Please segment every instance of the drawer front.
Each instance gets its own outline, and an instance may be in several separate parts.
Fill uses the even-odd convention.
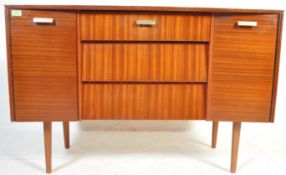
[[[219,16],[215,17],[213,56],[211,60],[209,95],[209,118],[213,120],[226,120],[249,121],[270,121],[271,103],[273,90],[274,72],[275,67],[276,41],[278,19],[277,15],[268,14],[270,15],[243,15]],[[239,26],[238,21],[243,24],[255,26]]]
[[[106,83],[94,84],[83,84],[83,103],[82,101],[83,109],[83,119],[139,119],[137,120],[146,119],[154,120],[158,119],[162,120],[167,119],[175,120],[206,119],[206,85],[200,84],[131,84],[104,84]]]
[[[67,12],[28,10],[22,10],[22,16],[11,16],[11,49],[13,77],[15,116],[15,121],[70,120],[78,120],[77,87],[77,71],[76,48],[76,14]],[[48,19],[52,19],[52,23],[37,23],[33,22],[34,17],[44,21]]]
[[[206,44],[171,44],[125,43],[87,43],[82,45],[82,81],[135,81],[178,82],[207,82],[207,68],[208,60],[207,62],[208,48]]]
[[[152,41],[157,40],[165,40],[194,41],[209,41],[210,25],[210,16],[204,15],[175,14],[158,14],[154,13],[150,14],[138,13],[126,13],[82,13],[80,17],[81,31],[81,40],[148,40]]]

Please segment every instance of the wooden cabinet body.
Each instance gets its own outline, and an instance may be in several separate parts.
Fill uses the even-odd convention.
[[[11,121],[66,121],[112,119],[125,120],[198,120],[248,122],[273,122],[274,118],[281,37],[282,20],[283,12],[272,10],[256,10],[189,8],[137,7],[65,6],[6,6],[6,19],[11,117]],[[236,125],[236,129],[241,127]]]
[[[138,10],[133,12],[118,10],[110,12],[99,10],[89,11],[67,11],[55,9],[48,10],[30,9],[21,9],[21,16],[10,15],[14,9],[7,9],[9,41],[10,84],[12,117],[12,121],[50,121],[96,119],[174,119],[178,120],[191,119],[268,122],[273,121],[277,73],[279,58],[279,29],[281,21],[281,14],[276,12],[244,13],[214,12],[173,12],[157,11],[143,12]],[[33,18],[53,18],[53,23],[39,23],[33,22]],[[257,26],[238,26],[238,21],[255,21]],[[155,24],[137,24],[140,20],[155,22]]]

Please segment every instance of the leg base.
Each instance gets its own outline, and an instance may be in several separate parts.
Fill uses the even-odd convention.
[[[213,121],[212,132],[212,146],[210,147],[215,148],[216,148],[217,140],[218,126],[218,121]]]
[[[230,169],[231,173],[235,173],[236,171],[238,155],[239,143],[240,138],[241,122],[234,122],[233,125],[232,142],[232,148],[231,161],[231,165]]]
[[[69,122],[63,122],[63,126],[64,140],[64,144],[66,149],[69,149],[70,147],[70,141],[69,136],[70,138],[69,133]]]
[[[46,167],[46,171],[47,173],[51,173],[52,169],[52,131],[51,133],[52,129],[52,123],[50,122],[44,122],[43,126],[44,132],[44,139],[45,153]]]

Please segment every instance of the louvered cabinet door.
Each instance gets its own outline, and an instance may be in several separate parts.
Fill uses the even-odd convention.
[[[78,116],[77,91],[76,44],[76,14],[67,12],[28,10],[22,10],[22,16],[10,16],[11,22],[10,32],[11,34],[11,67],[13,71],[12,76],[13,81],[14,107],[15,113],[14,120],[19,121],[41,121],[70,120],[77,120]]]
[[[267,122],[271,121],[271,110],[276,58],[276,46],[278,22],[278,14],[254,15],[219,15],[215,17],[214,26],[213,46],[211,62],[211,66],[208,89],[209,93],[208,118],[212,120],[249,121]]]

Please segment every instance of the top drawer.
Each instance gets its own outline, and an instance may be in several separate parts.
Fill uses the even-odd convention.
[[[209,41],[210,25],[210,16],[205,15],[175,14],[148,14],[140,13],[136,14],[132,13],[83,13],[80,15],[81,35],[81,40],[126,40],[165,41]]]

